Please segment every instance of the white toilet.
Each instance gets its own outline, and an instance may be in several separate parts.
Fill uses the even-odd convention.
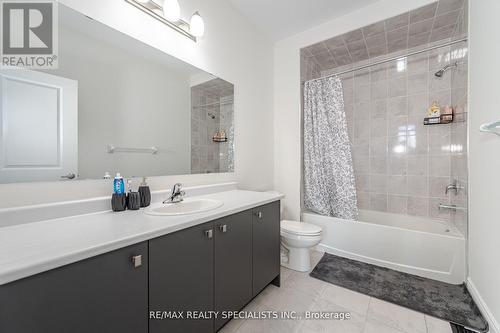
[[[281,265],[287,268],[298,271],[305,272],[310,270],[310,249],[320,243],[322,230],[321,227],[309,223],[284,220],[281,223],[281,238],[282,248]]]

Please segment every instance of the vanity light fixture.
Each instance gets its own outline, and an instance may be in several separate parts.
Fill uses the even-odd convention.
[[[190,31],[194,36],[199,37],[200,37],[204,35],[204,30],[205,30],[203,18],[200,16],[199,12],[195,12],[192,16],[191,18],[190,25]]]
[[[193,14],[189,23],[180,18],[180,6],[178,0],[164,0],[162,7],[157,1],[159,0],[124,0],[128,3],[153,17],[180,33],[196,42],[198,37],[202,37],[204,34],[205,28],[203,19],[197,11]]]
[[[180,18],[180,6],[178,1],[176,0],[164,0],[163,5],[163,17],[171,22],[177,22]]]

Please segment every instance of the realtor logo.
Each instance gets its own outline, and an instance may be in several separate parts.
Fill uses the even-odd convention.
[[[1,6],[1,16],[2,21],[1,28],[1,46],[2,66],[7,66],[35,68],[57,68],[57,43],[58,39],[57,30],[57,2],[50,0],[33,0],[29,1],[19,0],[0,0]]]

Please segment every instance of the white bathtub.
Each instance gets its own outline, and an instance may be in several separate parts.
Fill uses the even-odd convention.
[[[303,221],[323,227],[323,239],[318,249],[332,254],[389,268],[453,284],[459,284],[465,282],[465,238],[453,225],[438,220],[372,211],[360,211],[359,221],[351,221],[309,213],[303,213]]]

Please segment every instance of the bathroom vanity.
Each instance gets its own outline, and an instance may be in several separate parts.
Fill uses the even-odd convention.
[[[216,332],[230,319],[209,317],[210,311],[239,311],[271,282],[279,287],[280,267],[280,195],[274,194],[235,190],[202,196],[225,202],[222,207],[200,214],[177,216],[147,216],[143,211],[118,213],[107,212],[57,219],[2,228],[1,240],[12,240],[0,245],[0,253],[11,253],[10,260],[5,254],[0,256],[0,331],[21,333],[94,332]],[[188,319],[187,311],[202,311],[190,314],[208,317],[204,319]],[[183,316],[179,319],[167,318],[167,314]],[[16,239],[18,251],[12,251]]]
[[[3,126],[0,148],[0,184],[50,182],[40,192],[30,185],[19,187],[26,195],[15,192],[16,204],[3,199],[0,211],[0,333],[100,333],[213,332],[218,330],[230,319],[222,317],[192,320],[185,311],[203,311],[192,316],[206,316],[212,311],[239,311],[270,283],[279,284],[280,262],[280,194],[238,190],[235,183],[208,185],[186,190],[186,201],[168,206],[159,204],[168,197],[163,177],[200,174],[193,182],[233,181],[235,168],[234,86],[231,82],[189,64],[62,4],[58,4],[59,59],[63,59],[56,68],[44,69],[1,68],[0,75],[2,109],[0,120]],[[114,174],[130,179],[128,192],[138,192],[139,178],[149,177],[153,206],[145,209],[115,213],[110,211],[110,196],[116,189],[111,182]],[[172,319],[175,314],[185,319]]]

